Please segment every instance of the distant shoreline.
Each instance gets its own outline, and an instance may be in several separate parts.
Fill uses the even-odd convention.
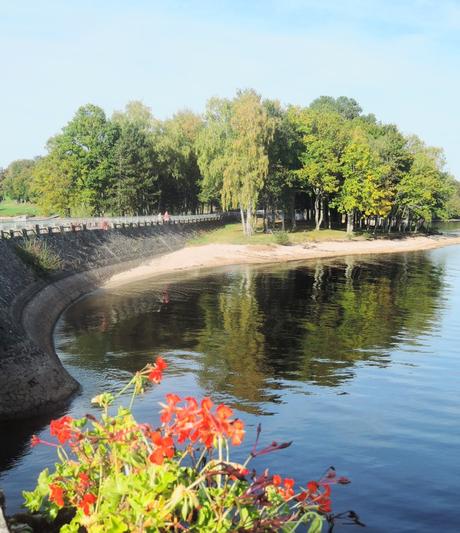
[[[101,288],[109,289],[140,280],[176,272],[205,268],[246,264],[267,264],[356,255],[374,254],[397,253],[428,250],[453,245],[460,244],[460,237],[452,237],[440,235],[434,236],[418,236],[387,240],[380,239],[369,241],[332,241],[314,242],[301,245],[284,246],[276,245],[252,245],[212,244],[188,247],[150,260],[139,266],[117,274],[112,277]]]

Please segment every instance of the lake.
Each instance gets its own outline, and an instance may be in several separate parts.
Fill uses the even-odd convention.
[[[354,509],[372,532],[453,532],[459,530],[457,513],[460,488],[460,394],[460,246],[425,252],[344,258],[274,266],[241,266],[146,280],[108,291],[97,291],[75,303],[62,316],[55,329],[55,346],[67,369],[84,387],[66,411],[76,417],[90,411],[89,398],[104,390],[116,390],[136,371],[160,353],[170,365],[162,386],[149,390],[136,407],[137,418],[156,423],[157,402],[168,392],[211,397],[232,406],[248,425],[245,445],[236,449],[236,458],[243,458],[252,445],[257,423],[262,422],[262,442],[293,440],[291,448],[255,460],[254,467],[268,467],[301,483],[317,478],[331,465],[353,481],[350,485],[333,487],[333,511]],[[38,472],[53,461],[52,449],[27,446],[32,433],[48,435],[48,419],[44,417],[27,423],[3,424],[0,451],[0,485],[7,494],[9,513],[19,509],[21,489],[32,488]]]

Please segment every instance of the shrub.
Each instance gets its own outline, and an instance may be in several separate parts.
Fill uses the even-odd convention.
[[[245,435],[244,422],[234,416],[232,409],[225,405],[215,405],[208,397],[199,402],[194,397],[182,398],[174,394],[167,394],[160,413],[161,426],[155,429],[148,424],[136,422],[131,412],[133,401],[150,382],[160,383],[166,364],[160,357],[155,362],[136,373],[126,387],[116,395],[104,393],[91,400],[103,410],[99,419],[89,414],[79,420],[66,416],[52,422],[49,430],[58,442],[48,442],[34,436],[31,443],[55,446],[59,460],[53,472],[44,469],[33,492],[23,492],[27,508],[34,512],[45,512],[51,521],[70,511],[70,518],[60,531],[66,533],[88,532],[93,533],[111,532],[196,531],[204,532],[249,531],[294,531],[300,526],[312,533],[320,532],[325,521],[332,521],[330,498],[331,484],[348,482],[347,478],[337,478],[332,467],[320,481],[312,481],[297,489],[294,480],[271,474],[266,470],[260,474],[247,468],[252,458],[286,448],[292,443],[273,443],[259,449],[260,425],[257,429],[255,443],[245,463],[232,462],[229,449],[242,443]],[[115,410],[114,401],[129,389],[132,393],[129,408],[119,407]]]
[[[274,239],[276,244],[280,245],[287,246],[290,244],[290,240],[288,232],[284,231],[278,231],[274,233]]]
[[[62,262],[58,254],[48,247],[46,241],[35,238],[27,239],[22,240],[22,243],[16,246],[16,252],[23,261],[25,263],[31,266],[34,270],[40,274],[47,274],[58,270],[61,268]]]

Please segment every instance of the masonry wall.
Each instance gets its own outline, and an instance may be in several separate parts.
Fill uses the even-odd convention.
[[[23,243],[23,239],[0,240],[0,420],[4,420],[28,417],[57,409],[78,389],[79,385],[65,370],[55,352],[52,340],[52,334],[55,323],[62,311],[75,300],[98,287],[114,274],[137,265],[149,258],[179,249],[192,237],[220,225],[221,221],[207,221],[202,223],[123,228],[108,230],[91,230],[39,236],[48,249],[59,256],[61,267],[51,275],[44,275],[22,260],[16,248]]]

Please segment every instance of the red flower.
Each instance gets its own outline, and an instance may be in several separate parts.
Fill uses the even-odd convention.
[[[97,500],[96,496],[91,493],[87,493],[89,494],[85,494],[81,501],[77,504],[83,511],[86,516],[90,515],[90,505],[93,505]]]
[[[147,377],[151,381],[157,384],[161,382],[163,376],[163,372],[167,367],[168,366],[164,359],[160,357],[158,357],[155,363],[151,369]]]
[[[150,433],[150,437],[155,447],[154,451],[150,454],[149,458],[150,462],[160,465],[164,463],[164,458],[166,457],[170,459],[174,456],[174,440],[170,437],[163,437],[159,431]]]
[[[222,420],[225,420],[233,415],[233,413],[232,409],[222,404],[216,408],[216,413],[218,418]]]
[[[170,394],[166,398],[167,404],[162,404],[161,420],[166,426],[167,433],[176,436],[180,444],[188,439],[193,443],[198,441],[208,448],[212,447],[217,437],[231,438],[233,445],[239,445],[245,436],[244,423],[238,419],[234,420],[229,419],[233,414],[232,409],[225,405],[221,404],[213,411],[213,401],[207,397],[203,398],[200,405],[194,397],[184,398],[185,405],[178,405],[182,402],[178,396]]]
[[[235,445],[240,445],[242,442],[244,438],[245,433],[244,426],[244,422],[238,419],[235,419],[231,424],[229,430],[229,435],[231,436],[232,444]]]
[[[57,420],[51,421],[50,426],[50,434],[56,437],[61,444],[65,444],[66,442],[70,440],[74,432],[71,426],[71,424],[73,421],[72,417],[68,416],[64,416]]]
[[[305,491],[303,491],[297,496],[297,500],[301,502],[305,501],[308,495],[309,494]]]
[[[64,507],[64,492],[63,488],[56,484],[51,484],[49,485],[50,493],[49,500],[54,503],[60,507]]]
[[[282,477],[277,474],[276,473],[273,477],[272,482],[274,486],[278,486],[281,485],[282,481]]]
[[[90,480],[89,475],[83,472],[80,472],[78,476],[80,481],[80,485],[82,489],[87,489],[90,485]]]
[[[166,369],[168,366],[168,365],[163,358],[159,356],[157,358],[155,363],[156,367],[162,371]]]

